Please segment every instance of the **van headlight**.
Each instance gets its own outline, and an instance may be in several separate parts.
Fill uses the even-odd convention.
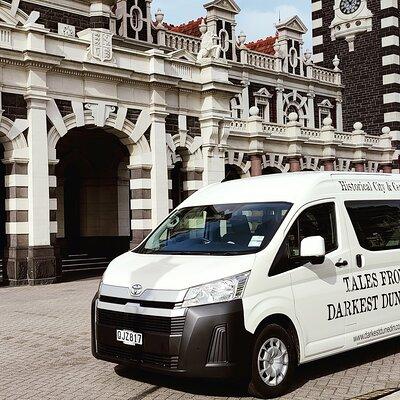
[[[245,273],[222,279],[195,287],[189,288],[182,304],[183,308],[203,305],[230,301],[242,298],[243,293],[250,274],[250,271]]]

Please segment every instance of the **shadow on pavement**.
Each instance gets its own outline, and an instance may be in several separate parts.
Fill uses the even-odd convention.
[[[358,367],[384,358],[396,354],[400,351],[400,338],[396,338],[381,343],[372,345],[318,361],[303,365],[299,367],[295,384],[291,391],[296,390],[307,384],[308,381],[313,380],[349,369],[354,367]],[[239,381],[234,382],[217,380],[189,379],[178,377],[166,376],[145,371],[141,371],[134,368],[119,365],[115,367],[115,372],[122,377],[139,381],[150,384],[157,387],[163,387],[196,395],[230,397],[247,397],[247,382]],[[400,376],[399,381],[393,382],[392,389],[400,389]],[[368,399],[376,399],[382,396],[373,396]]]

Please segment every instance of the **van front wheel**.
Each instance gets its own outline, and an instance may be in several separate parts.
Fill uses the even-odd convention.
[[[256,397],[265,398],[272,398],[280,396],[286,393],[289,389],[292,381],[296,366],[296,351],[294,342],[289,333],[280,326],[275,324],[272,324],[265,327],[261,332],[256,340],[253,352],[252,361],[252,379],[249,388],[250,393]]]

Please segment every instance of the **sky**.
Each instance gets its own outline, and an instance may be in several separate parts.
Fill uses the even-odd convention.
[[[311,0],[235,0],[242,10],[237,19],[238,24],[237,31],[238,35],[242,29],[246,34],[249,41],[251,41],[268,36],[275,34],[274,24],[279,20],[279,14],[282,20],[298,14],[309,29],[309,31],[305,40],[307,49],[311,47]],[[207,0],[153,0],[152,7],[154,13],[160,7],[165,14],[165,21],[177,25],[205,15],[203,4],[210,2]]]

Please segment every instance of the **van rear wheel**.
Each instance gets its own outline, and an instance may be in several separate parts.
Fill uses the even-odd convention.
[[[260,398],[272,398],[280,396],[284,394],[290,389],[297,362],[297,358],[295,344],[290,334],[280,326],[275,324],[272,324],[265,327],[260,333],[256,340],[252,357],[252,379],[249,386],[249,392],[253,395]]]

